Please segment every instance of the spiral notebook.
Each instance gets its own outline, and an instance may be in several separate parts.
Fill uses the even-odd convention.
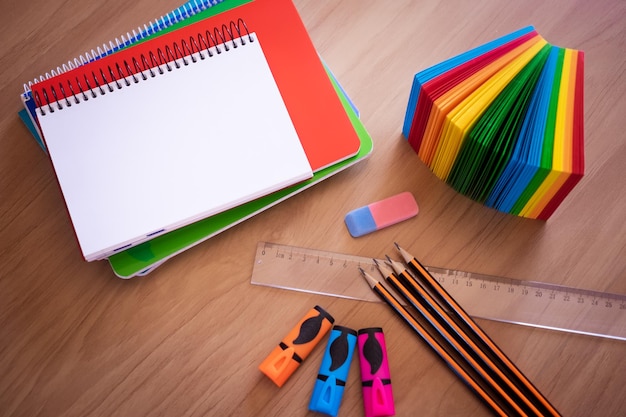
[[[242,0],[229,0],[227,5],[221,3],[225,0],[189,0],[182,5],[157,19],[148,22],[108,42],[95,47],[81,55],[60,65],[35,79],[24,84],[24,91],[20,96],[24,109],[20,111],[19,115],[39,145],[45,150],[45,148],[37,122],[37,117],[35,109],[35,103],[32,96],[32,86],[43,80],[114,53],[146,38],[172,27],[185,20],[211,9],[211,13],[218,13]]]
[[[135,46],[32,86],[39,122],[84,257],[88,260],[100,259],[169,231],[309,178],[313,171],[342,161],[357,153],[360,142],[334,90],[291,2],[257,1]],[[323,147],[318,144],[325,141],[331,146]]]

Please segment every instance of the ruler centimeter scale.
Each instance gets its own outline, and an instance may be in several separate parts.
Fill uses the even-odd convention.
[[[626,340],[626,295],[587,290],[539,282],[513,279],[427,266],[429,271],[458,303],[473,317],[549,329],[621,340]],[[251,282],[253,284],[366,301],[381,302],[359,274],[358,267],[377,274],[377,269],[372,258],[259,241],[257,248]]]

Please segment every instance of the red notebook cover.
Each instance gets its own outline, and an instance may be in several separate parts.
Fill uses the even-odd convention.
[[[73,85],[74,93],[79,93],[76,80],[90,80],[91,89],[95,87],[94,77],[111,80],[110,68],[117,77],[121,72],[126,76],[130,75],[128,68],[135,69],[135,60],[140,68],[157,66],[158,62],[150,58],[150,51],[165,50],[168,44],[173,55],[177,51],[172,45],[176,44],[183,54],[193,47],[194,42],[200,44],[199,36],[207,38],[207,28],[232,28],[231,23],[243,19],[247,28],[258,35],[266,58],[311,166],[314,172],[355,155],[360,148],[360,141],[328,77],[296,8],[290,0],[255,0],[228,11],[128,48],[99,60],[64,73],[34,85],[33,94],[38,105],[71,94],[69,86]],[[242,111],[255,111],[242,104]]]

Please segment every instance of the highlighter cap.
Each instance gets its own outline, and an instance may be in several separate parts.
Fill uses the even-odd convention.
[[[259,369],[278,386],[281,387],[312,351],[330,329],[335,319],[320,306],[315,306],[305,315],[272,351],[259,366]]]
[[[383,417],[395,415],[395,408],[387,355],[386,345],[383,330],[380,328],[374,327],[359,330],[358,335],[358,345],[363,395],[363,400],[365,417]]]
[[[330,335],[315,384],[309,405],[309,410],[326,414],[334,417],[337,416],[341,403],[354,352],[356,347],[357,337],[357,331],[343,326],[334,326]]]

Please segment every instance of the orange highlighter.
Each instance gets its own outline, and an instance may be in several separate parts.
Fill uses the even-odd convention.
[[[331,328],[335,319],[320,306],[316,306],[309,311],[272,351],[260,365],[259,369],[279,387],[281,387],[306,358]]]

